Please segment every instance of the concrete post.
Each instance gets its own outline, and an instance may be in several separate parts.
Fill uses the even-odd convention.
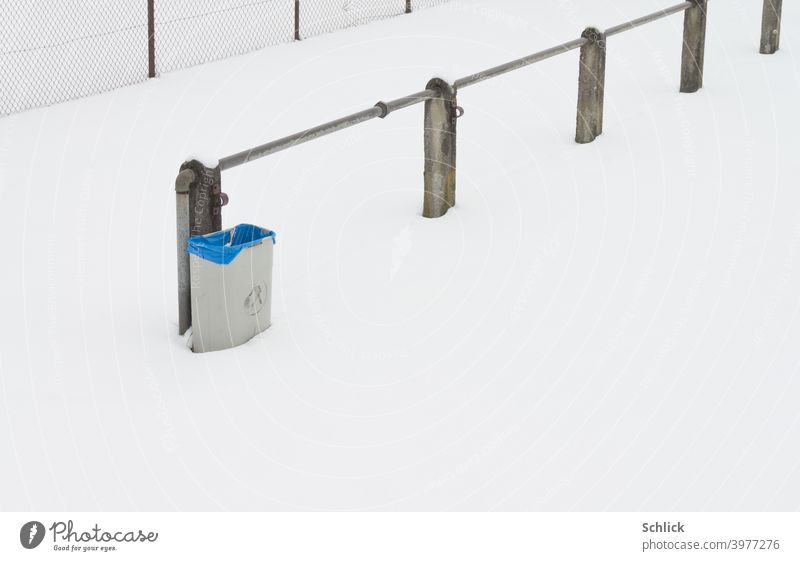
[[[222,224],[221,207],[227,204],[227,196],[221,192],[221,176],[219,167],[209,168],[195,160],[182,164],[175,183],[176,199],[177,246],[179,316],[179,334],[184,334],[191,324],[191,298],[189,257],[186,251],[188,238],[197,235],[204,235],[221,230]]]
[[[179,334],[183,335],[191,325],[191,308],[189,256],[186,252],[191,220],[190,215],[189,193],[191,184],[195,182],[196,176],[190,168],[180,172],[175,180],[176,202],[178,286],[179,324]]]
[[[423,216],[427,218],[437,218],[445,215],[448,210],[455,205],[456,169],[456,122],[460,111],[457,105],[455,89],[446,81],[436,78],[427,83],[426,89],[434,89],[440,92],[438,96],[425,101],[424,134],[425,166],[424,171],[424,195]]]
[[[606,58],[606,38],[604,33],[596,28],[591,27],[584,30],[581,36],[589,41],[581,48],[580,57],[578,100],[577,107],[577,115],[576,142],[582,144],[591,142],[603,132],[604,89]]]
[[[707,14],[707,0],[691,0],[694,5],[685,11],[680,92],[691,93],[698,91],[703,85],[704,56]]]
[[[782,14],[782,0],[764,0],[762,20],[762,28],[760,50],[760,54],[773,54],[779,49],[781,20]]]

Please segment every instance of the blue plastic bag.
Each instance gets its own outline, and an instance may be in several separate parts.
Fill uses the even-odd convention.
[[[274,231],[248,224],[241,224],[230,229],[206,235],[189,237],[187,252],[217,264],[226,265],[232,262],[243,249],[257,245],[267,238],[272,238],[272,244],[276,243],[276,235]]]

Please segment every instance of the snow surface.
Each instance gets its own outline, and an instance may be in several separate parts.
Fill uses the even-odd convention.
[[[441,220],[422,219],[422,109],[418,106],[224,173],[225,225],[250,221],[278,231],[272,328],[236,350],[194,356],[177,333],[174,178],[186,153],[223,156],[422,88],[438,71],[459,77],[576,37],[588,20],[610,26],[666,6],[662,0],[567,0],[552,2],[456,0],[450,5],[163,76],[138,86],[0,119],[0,177],[4,211],[0,339],[0,508],[7,510],[258,510],[275,509],[638,510],[797,509],[800,505],[800,321],[800,209],[797,100],[800,88],[794,38],[800,29],[800,6],[785,4],[783,50],[771,57],[757,54],[761,1],[711,2],[704,90],[688,96],[677,93],[682,18],[675,16],[609,40],[605,134],[592,145],[574,145],[577,51],[465,90],[460,93],[458,207]]]

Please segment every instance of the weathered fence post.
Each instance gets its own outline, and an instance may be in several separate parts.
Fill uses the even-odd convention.
[[[221,192],[221,176],[219,166],[210,169],[195,159],[182,164],[175,183],[176,199],[178,283],[179,315],[179,333],[184,334],[191,324],[191,276],[189,266],[189,257],[186,251],[188,238],[197,235],[203,235],[221,230],[222,224],[221,207],[227,204],[227,195]]]
[[[779,49],[780,39],[780,32],[782,12],[782,0],[764,0],[763,8],[760,53],[765,54],[773,54]]]
[[[443,80],[434,77],[425,88],[439,91],[439,95],[425,101],[424,134],[425,167],[424,172],[424,195],[423,216],[427,218],[437,218],[443,216],[455,203],[456,173],[456,122],[460,110],[457,105],[455,88]]]
[[[412,9],[411,0],[406,0],[405,5],[405,13],[407,14],[412,13]]]
[[[707,13],[707,0],[690,0],[694,5],[685,11],[680,92],[691,93],[698,91],[703,85],[704,56]]]
[[[177,236],[178,293],[179,321],[179,334],[183,335],[191,325],[191,306],[189,257],[186,252],[191,220],[189,211],[190,207],[189,198],[190,186],[195,180],[195,174],[190,168],[179,172],[175,182],[176,200]]]
[[[155,0],[148,0],[147,5],[148,29],[148,77],[153,79],[156,75],[155,52],[155,23],[154,4]]]
[[[589,27],[582,32],[582,37],[589,41],[581,47],[580,56],[579,82],[577,113],[576,143],[590,143],[598,136],[602,134],[603,126],[604,91],[606,59],[606,35],[597,28]]]
[[[300,0],[294,0],[294,40],[301,40],[300,33]]]

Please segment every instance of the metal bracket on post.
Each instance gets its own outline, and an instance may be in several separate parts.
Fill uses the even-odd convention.
[[[691,93],[698,91],[703,85],[704,56],[707,14],[707,0],[690,0],[694,5],[685,10],[680,92]]]
[[[439,95],[425,101],[424,134],[425,166],[424,171],[424,195],[423,216],[427,218],[437,218],[446,214],[455,204],[456,172],[456,120],[464,111],[458,107],[456,90],[444,80],[434,78],[427,84],[426,89],[439,91]]]
[[[221,175],[219,166],[210,169],[194,159],[182,165],[175,182],[176,200],[178,281],[179,317],[179,334],[183,335],[191,325],[191,283],[190,260],[186,250],[189,237],[208,234],[221,230],[222,226],[221,207],[228,203],[228,196],[221,192]]]
[[[596,137],[602,134],[603,128],[604,93],[606,58],[606,35],[597,28],[589,27],[583,32],[581,37],[589,41],[581,47],[580,56],[579,81],[577,112],[576,142],[581,144],[593,142]]]
[[[782,12],[782,0],[764,0],[762,20],[762,26],[760,50],[760,54],[773,54],[779,49]]]

